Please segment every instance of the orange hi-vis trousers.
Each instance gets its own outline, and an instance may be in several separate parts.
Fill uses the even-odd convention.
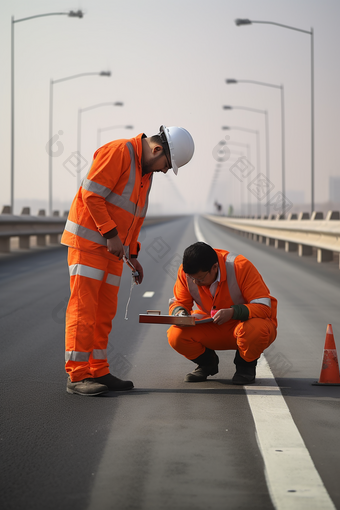
[[[169,344],[178,352],[190,360],[195,359],[204,353],[206,347],[213,350],[234,350],[238,349],[242,358],[249,362],[259,358],[262,353],[276,338],[276,327],[270,319],[254,318],[243,322],[231,320],[221,325],[216,325],[212,323],[208,323],[185,327],[171,326],[167,332]]]
[[[71,294],[66,313],[66,327],[65,338],[66,350],[65,354],[66,370],[70,377],[71,381],[78,381],[88,378],[100,377],[109,373],[109,365],[107,361],[107,351],[108,337],[112,327],[112,321],[116,313],[117,307],[119,285],[123,267],[123,262],[119,260],[114,260],[91,253],[72,248],[69,248],[68,254]]]

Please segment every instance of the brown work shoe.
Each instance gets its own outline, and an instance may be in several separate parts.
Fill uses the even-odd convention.
[[[118,378],[109,373],[103,376],[94,379],[97,383],[104,384],[109,390],[114,391],[121,391],[130,390],[134,388],[133,382],[131,381],[125,381]]]
[[[76,394],[84,396],[96,396],[108,392],[108,388],[104,385],[99,383],[94,379],[88,378],[80,381],[72,382],[70,378],[68,378],[67,385],[67,392],[71,394]]]

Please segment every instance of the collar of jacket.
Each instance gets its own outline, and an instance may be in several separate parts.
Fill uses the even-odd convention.
[[[140,173],[142,179],[145,180],[150,180],[152,177],[153,173],[147,174],[143,176],[142,173],[142,139],[147,137],[144,133],[140,133],[139,135],[128,140],[133,146],[136,157],[136,162],[138,165],[138,170]]]
[[[136,157],[136,161],[140,170],[141,170],[142,163],[141,165],[142,153],[142,139],[147,137],[144,133],[141,133],[135,137],[131,138],[126,141],[130,142],[133,146]]]

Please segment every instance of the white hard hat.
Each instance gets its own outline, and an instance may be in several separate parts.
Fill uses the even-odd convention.
[[[191,159],[194,153],[194,142],[190,134],[186,129],[179,127],[165,127],[163,124],[160,128],[160,132],[161,140],[165,136],[167,141],[170,152],[171,162],[173,171],[177,176],[178,168],[188,163]]]

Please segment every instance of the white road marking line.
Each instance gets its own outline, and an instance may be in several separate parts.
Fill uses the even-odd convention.
[[[194,229],[196,237],[199,242],[205,242],[206,244],[206,241],[200,229],[198,222],[198,218],[199,217],[195,216],[194,221]]]
[[[146,291],[143,295],[142,297],[149,298],[153,297],[153,296],[155,292],[153,291]]]
[[[266,481],[272,501],[277,510],[320,510],[336,510],[328,494],[319,475],[302,438],[295,424],[279,387],[263,354],[258,362],[257,377],[266,385],[252,386],[244,386],[255,424],[258,444],[264,460]]]
[[[263,354],[258,362],[257,377],[267,385],[244,386],[248,401],[255,423],[258,445],[264,461],[267,486],[275,509],[284,510],[335,510],[335,507],[328,494],[312,460],[303,440],[296,426],[271,370]],[[194,220],[195,235],[199,241],[207,243],[199,227],[197,216]]]

